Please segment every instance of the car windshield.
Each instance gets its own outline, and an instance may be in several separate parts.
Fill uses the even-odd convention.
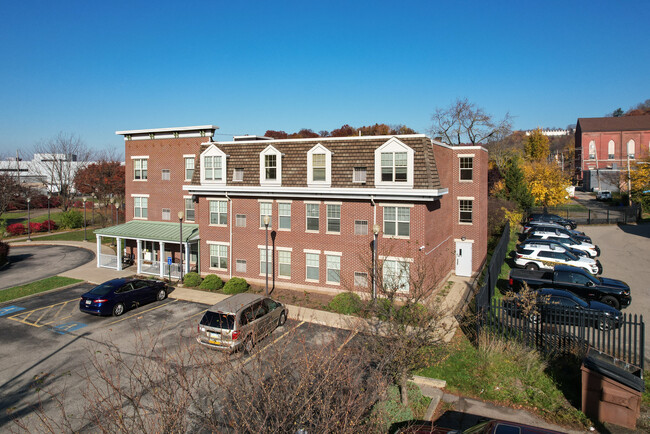
[[[571,252],[567,251],[565,253],[571,260],[576,261],[579,259],[576,255]]]
[[[207,311],[204,315],[200,322],[200,324],[205,326],[217,328],[233,330],[235,321],[234,315],[231,315],[222,313]]]
[[[110,281],[102,284],[92,289],[89,293],[95,295],[102,296],[106,295],[119,288],[120,288],[123,282]]]

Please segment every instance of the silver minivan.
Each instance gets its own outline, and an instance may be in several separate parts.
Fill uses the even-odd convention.
[[[255,343],[274,331],[276,327],[284,325],[288,315],[288,308],[281,303],[261,295],[246,293],[241,293],[232,296],[216,304],[207,310],[198,325],[197,332],[198,332],[197,341],[204,345],[223,350],[232,351],[243,348],[247,351],[251,351]]]

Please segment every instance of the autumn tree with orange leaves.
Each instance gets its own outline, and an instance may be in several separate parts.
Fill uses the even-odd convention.
[[[99,162],[91,164],[77,172],[74,181],[75,187],[80,194],[94,196],[100,203],[107,204],[111,198],[117,198],[121,200],[124,196],[125,192],[125,169],[119,161],[100,160]]]

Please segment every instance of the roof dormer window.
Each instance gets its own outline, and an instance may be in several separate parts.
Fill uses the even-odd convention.
[[[211,145],[200,155],[201,183],[208,183],[212,184],[217,183],[225,184],[226,162],[226,154],[214,145]]]
[[[307,169],[308,177],[307,181],[309,186],[331,186],[331,151],[320,144],[318,144],[308,151],[307,158]]]
[[[260,185],[281,185],[282,167],[282,154],[277,149],[270,145],[260,153]]]
[[[375,151],[375,183],[377,186],[390,187],[413,187],[414,150],[396,138],[392,138],[387,142]]]

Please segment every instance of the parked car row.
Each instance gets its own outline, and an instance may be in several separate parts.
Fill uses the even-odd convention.
[[[256,343],[274,331],[276,327],[284,325],[288,316],[288,307],[263,295],[248,293],[241,293],[229,297],[207,310],[197,325],[197,341],[202,345],[223,350],[232,351],[243,349],[250,351]],[[152,279],[118,278],[100,284],[82,295],[79,304],[79,311],[90,314],[119,316],[146,303],[165,300],[170,290],[165,282]]]

